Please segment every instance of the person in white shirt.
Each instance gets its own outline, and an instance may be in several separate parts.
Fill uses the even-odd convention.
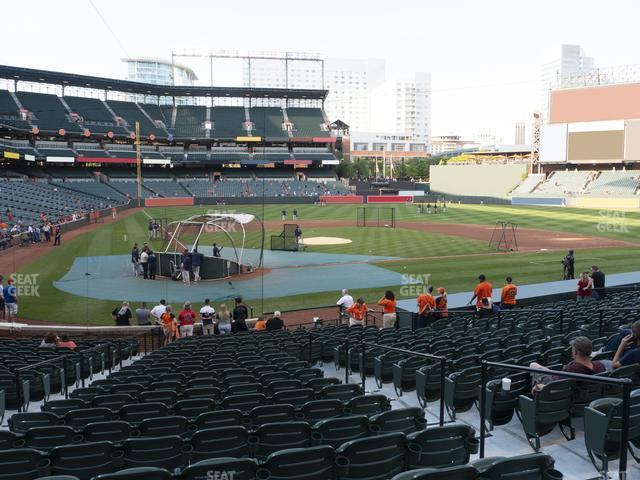
[[[144,248],[141,253],[140,256],[140,264],[142,268],[143,273],[143,277],[144,279],[148,279],[148,256],[149,258],[148,252],[146,248]]]
[[[349,293],[348,289],[342,289],[342,295],[340,299],[336,303],[340,308],[340,315],[343,316],[348,317],[347,309],[351,307],[354,303],[353,297]]]
[[[153,308],[150,312],[150,314],[153,319],[157,324],[162,325],[162,316],[165,312],[167,308],[166,305],[166,301],[163,299],[161,299],[158,305],[154,306]]]
[[[200,310],[200,318],[202,322],[203,335],[214,335],[214,326],[213,319],[215,314],[215,310],[210,304],[210,299],[205,299],[203,307]]]

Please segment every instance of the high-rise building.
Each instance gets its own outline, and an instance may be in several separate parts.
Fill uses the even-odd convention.
[[[554,89],[563,87],[563,78],[575,73],[587,71],[596,69],[596,64],[594,58],[587,56],[580,45],[573,45],[561,44],[559,50],[555,49],[541,67],[541,111],[544,118],[548,118],[549,112],[549,92]]]
[[[514,144],[519,145],[523,145],[527,142],[525,141],[526,131],[526,126],[525,122],[516,122],[515,127],[515,129]]]
[[[307,60],[267,60],[253,59],[243,65],[243,83],[245,87],[284,88],[316,89],[324,88],[329,91],[324,107],[330,121],[341,120],[350,126],[351,135],[357,139],[359,134],[375,132],[379,135],[389,135],[395,138],[407,138],[419,143],[428,144],[431,124],[431,78],[429,73],[419,72],[407,78],[387,78],[385,59],[346,59],[328,58],[323,62]]]
[[[155,58],[130,58],[121,60],[127,65],[127,80],[158,85],[177,86],[193,86],[198,79],[196,75],[192,69],[186,66],[174,63],[168,60],[163,60]]]

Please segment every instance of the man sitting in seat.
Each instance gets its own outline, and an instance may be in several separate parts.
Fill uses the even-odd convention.
[[[282,330],[284,327],[284,323],[281,317],[281,311],[275,311],[273,317],[267,320],[265,327],[267,332],[272,332],[278,330]]]
[[[592,361],[591,356],[593,349],[593,345],[590,339],[584,336],[580,336],[573,339],[571,343],[573,360],[562,367],[564,372],[592,375],[605,372],[606,368],[605,364],[600,361]],[[549,375],[532,375],[532,392],[535,393],[539,391],[548,383],[552,381],[562,379],[560,377]],[[536,362],[532,362],[529,367],[549,371],[547,367],[543,366]]]
[[[640,363],[640,320],[635,322],[631,325],[631,329],[629,333],[621,339],[613,359],[613,368],[615,369],[633,364]]]

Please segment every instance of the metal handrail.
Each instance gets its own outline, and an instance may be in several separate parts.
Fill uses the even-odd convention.
[[[545,370],[524,366],[508,364],[498,362],[482,361],[481,366],[480,418],[480,444],[479,457],[484,459],[485,449],[485,441],[486,435],[485,431],[486,413],[485,409],[486,397],[486,387],[488,380],[488,367],[497,367],[502,369],[526,372],[538,374],[546,374],[569,379],[579,380],[585,382],[617,385],[621,385],[623,390],[621,442],[620,442],[619,479],[626,480],[627,458],[627,446],[629,438],[630,400],[631,389],[633,382],[628,378],[616,378],[552,370]]]

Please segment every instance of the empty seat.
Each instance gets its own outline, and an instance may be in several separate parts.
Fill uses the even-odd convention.
[[[96,442],[107,441],[117,443],[119,443],[137,434],[130,423],[119,420],[111,420],[113,421],[101,422],[95,422],[86,424],[82,431],[84,441],[89,442]]]
[[[450,466],[463,465],[469,462],[470,455],[477,453],[479,442],[475,437],[474,428],[464,425],[453,424],[440,427],[434,427],[408,435],[408,456],[409,468],[422,468],[426,467],[441,468]]]
[[[462,466],[458,466],[442,468],[438,469],[434,468],[425,468],[408,471],[395,476],[390,480],[449,480],[453,479],[458,480],[478,480],[480,479],[478,470],[471,466],[466,465]]]
[[[356,384],[340,384],[336,385],[329,385],[321,389],[318,395],[320,399],[337,399],[341,401],[346,402],[350,400],[354,397],[362,395],[364,393],[360,385]]]
[[[182,399],[187,399],[204,398],[211,399],[217,401],[221,398],[222,392],[219,388],[215,387],[206,386],[197,387],[189,388],[185,389],[182,395]]]
[[[306,403],[315,399],[315,392],[309,388],[304,389],[284,390],[274,393],[272,400],[275,403],[281,403],[290,404],[296,407],[300,407]]]
[[[149,466],[163,468],[172,471],[187,464],[188,456],[188,451],[182,438],[176,435],[152,438],[137,438],[129,439],[123,442],[122,449],[124,453],[123,460],[123,466],[127,468]]]
[[[53,473],[58,474],[75,476],[82,480],[87,480],[95,476],[105,473],[110,473],[117,470],[121,455],[121,452],[115,448],[111,442],[98,442],[94,443],[90,443],[57,447],[52,450],[49,456]]]
[[[307,422],[288,422],[286,423],[271,423],[260,426],[249,438],[249,442],[251,446],[252,455],[259,459],[265,458],[269,455],[279,450],[290,448],[301,448],[310,446],[311,434],[311,428]]]
[[[147,480],[172,480],[174,477],[170,472],[164,469],[155,467],[135,467],[122,470],[115,473],[99,475],[92,480],[138,480],[142,479]]]
[[[70,392],[69,397],[74,398],[80,399],[88,402],[94,397],[100,395],[104,395],[106,392],[106,390],[100,387],[84,387],[82,388],[77,388]]]
[[[168,390],[152,390],[150,391],[145,391],[140,393],[138,397],[139,402],[144,403],[161,403],[168,407],[173,406],[178,400],[178,395],[176,392]]]
[[[221,406],[225,409],[236,409],[247,413],[257,406],[265,405],[267,402],[267,397],[263,394],[246,394],[244,395],[233,395],[225,397],[221,402]]]
[[[319,393],[323,387],[330,385],[335,385],[341,383],[339,379],[332,377],[325,377],[321,378],[314,378],[307,381],[304,385],[307,388],[313,388],[316,393]]]
[[[176,402],[172,409],[176,414],[190,419],[198,417],[201,414],[215,409],[215,403],[212,399],[206,398],[197,398],[193,399],[187,399]]]
[[[56,425],[58,426],[47,426],[30,428],[25,434],[23,439],[27,448],[33,448],[46,451],[58,446],[82,442],[83,436],[79,434],[70,426]]]
[[[377,436],[350,441],[340,446],[336,451],[336,472],[341,480],[353,480],[357,479],[380,480],[387,479],[396,474],[404,471],[406,462],[406,436],[401,433],[390,433]]]
[[[274,405],[267,405],[254,408],[247,416],[247,424],[254,428],[256,428],[266,423],[284,422],[295,421],[296,419],[296,412],[293,406],[289,404],[278,404]]]
[[[391,409],[390,401],[385,395],[379,394],[374,394],[370,395],[362,395],[354,397],[345,404],[344,413],[350,415],[362,415],[371,416]]]
[[[0,450],[7,450],[15,448],[22,448],[24,445],[24,440],[14,433],[10,431],[4,430],[0,430]]]
[[[481,366],[473,366],[451,374],[445,379],[445,388],[444,397],[447,410],[452,420],[456,420],[456,413],[466,411],[471,408],[478,397],[479,387],[481,383]]]
[[[0,451],[0,479],[5,480],[29,480],[50,474],[50,461],[44,453],[34,449],[23,448],[3,451]]]
[[[244,427],[236,426],[222,427],[199,430],[194,433],[190,441],[192,449],[191,454],[191,462],[198,462],[202,460],[220,457],[244,457],[249,455],[250,451],[249,449],[248,432]]]
[[[134,398],[128,394],[123,393],[117,394],[101,395],[91,398],[91,407],[102,407],[109,408],[111,411],[116,412],[123,406],[135,402]]]
[[[64,417],[65,414],[69,411],[77,409],[88,408],[90,405],[83,400],[79,399],[68,398],[70,399],[52,400],[45,402],[41,407],[42,412],[50,412],[60,417]]]
[[[372,433],[370,429],[369,421],[367,417],[362,415],[352,415],[347,417],[326,419],[318,422],[313,426],[312,437],[313,444],[329,445],[336,448],[349,441],[367,437]]]
[[[233,426],[243,426],[244,424],[242,411],[235,409],[229,409],[225,410],[219,410],[200,414],[195,420],[195,425],[199,429],[215,428]]]
[[[305,403],[300,409],[298,417],[302,420],[306,421],[311,424],[324,419],[339,417],[343,415],[343,404],[338,399],[327,399],[325,400],[316,400]]]
[[[480,478],[491,480],[526,480],[530,479],[553,480],[563,480],[563,474],[554,468],[554,461],[551,456],[538,453],[505,458],[503,457],[491,457],[474,461],[470,464],[480,472]]]
[[[96,408],[88,408],[70,411],[66,413],[64,423],[74,427],[81,428],[90,423],[108,421],[112,419],[114,415],[110,409],[104,407]]]
[[[333,480],[335,477],[334,468],[335,454],[333,448],[326,446],[317,446],[315,447],[283,450],[272,454],[260,465],[257,474],[257,478],[266,478],[286,480],[302,479],[309,480]]]
[[[150,402],[146,403],[129,404],[122,407],[119,411],[119,415],[120,419],[131,423],[136,424],[147,418],[165,416],[169,414],[169,410],[164,404],[156,402]]]
[[[19,433],[24,433],[34,427],[42,427],[58,425],[62,424],[62,421],[54,414],[50,412],[29,412],[25,413],[14,413],[8,420],[8,424],[12,432]]]
[[[152,418],[148,418],[141,421],[138,428],[141,436],[144,437],[160,437],[174,435],[183,436],[190,435],[195,429],[191,425],[188,419],[183,416],[173,415],[175,416],[169,416]]]
[[[218,458],[214,459],[205,460],[192,464],[181,472],[180,480],[210,480],[212,476],[226,474],[230,479],[237,480],[255,480],[256,476],[257,464],[255,460],[246,458]]]
[[[422,430],[426,427],[426,420],[424,416],[424,412],[421,408],[415,407],[404,408],[396,409],[372,416],[370,420],[372,431],[385,433],[390,432],[402,432],[407,434]]]

